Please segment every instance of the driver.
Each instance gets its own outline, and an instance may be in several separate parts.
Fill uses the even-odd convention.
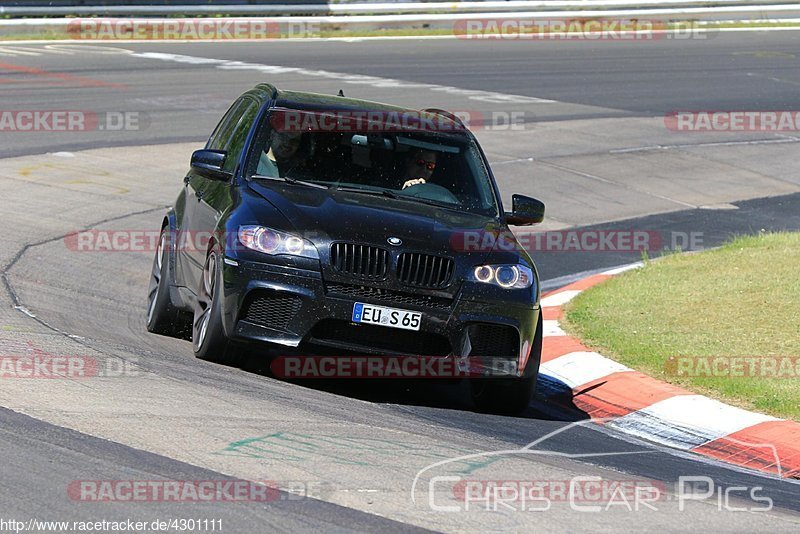
[[[270,137],[270,141],[260,155],[256,173],[263,176],[271,176],[273,177],[284,176],[300,162],[295,162],[302,139],[302,132],[282,131],[274,130]]]
[[[425,184],[431,177],[436,168],[437,162],[437,153],[433,151],[424,149],[414,149],[409,152],[404,160],[402,177],[401,178],[401,189],[405,189],[414,185]]]

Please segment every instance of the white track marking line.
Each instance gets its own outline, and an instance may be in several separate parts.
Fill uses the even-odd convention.
[[[554,320],[543,320],[543,337],[558,337],[568,335],[560,327],[558,321]]]
[[[798,142],[800,138],[788,135],[782,132],[774,132],[780,138],[752,140],[727,141],[719,142],[710,142],[691,144],[657,145],[635,147],[609,150],[608,153],[613,154],[620,154],[636,152],[651,152],[657,150],[691,149],[713,147],[745,146],[750,145],[780,144]]]
[[[642,267],[644,265],[643,262],[636,262],[631,264],[611,269],[600,274],[612,276],[631,270]]]
[[[632,371],[632,369],[605,357],[595,352],[573,352],[541,364],[540,372],[564,383],[573,389],[577,388],[598,379],[617,372],[625,372]]]
[[[71,42],[62,42],[45,46],[44,48],[51,52],[60,53],[69,53],[73,54],[82,53],[86,53],[104,55],[127,55],[132,53],[132,51],[114,46],[88,45]]]
[[[564,305],[570,301],[582,291],[579,290],[565,290],[548,296],[541,299],[541,307],[556,307]]]
[[[686,450],[734,433],[745,428],[767,421],[776,421],[776,418],[734,407],[701,395],[678,395],[658,402],[648,407],[607,423],[609,427],[653,441]]]
[[[765,79],[779,83],[784,83],[794,85],[800,85],[800,83],[790,80],[788,80],[776,77],[766,76],[761,75],[756,73],[749,72],[745,74],[750,77],[755,77]]]
[[[541,98],[487,91],[465,89],[434,84],[410,82],[395,79],[322,70],[251,63],[166,53],[148,52],[140,53],[132,52],[130,56],[148,59],[152,59],[198,65],[215,65],[218,69],[229,70],[249,70],[271,74],[279,74],[290,73],[303,76],[332,79],[348,84],[367,85],[380,88],[392,88],[423,89],[466,97],[471,100],[506,104],[510,103],[523,104],[533,104],[554,103],[555,101]]]
[[[116,47],[71,43],[57,43],[55,44],[48,44],[43,47],[33,47],[12,45],[0,46],[0,56],[32,56],[37,57],[49,54],[62,55],[92,54],[107,55],[130,55],[132,51]]]
[[[21,56],[39,56],[43,54],[41,52],[30,49],[12,46],[4,46],[0,48],[0,56],[8,56],[12,57]]]

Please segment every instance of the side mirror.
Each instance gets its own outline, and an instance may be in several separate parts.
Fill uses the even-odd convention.
[[[508,225],[525,226],[541,223],[544,219],[545,207],[544,203],[536,199],[522,195],[514,194],[512,197],[512,212],[504,214]]]
[[[227,155],[226,151],[200,149],[194,152],[191,158],[191,167],[193,171],[206,178],[213,180],[226,181],[232,179],[232,173],[223,170],[223,166]]]

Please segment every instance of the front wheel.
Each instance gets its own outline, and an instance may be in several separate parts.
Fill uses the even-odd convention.
[[[194,353],[197,358],[217,363],[228,364],[235,363],[232,344],[224,333],[222,322],[222,298],[221,289],[222,283],[221,256],[218,250],[211,250],[208,255],[204,265],[194,310],[194,316],[192,325],[192,341]]]
[[[536,377],[526,377],[528,378],[478,379],[470,380],[470,386],[472,399],[478,411],[488,413],[507,415],[518,415],[528,407],[535,391]]]
[[[477,410],[482,412],[506,415],[517,415],[523,412],[529,405],[535,393],[541,359],[543,332],[542,315],[540,310],[534,342],[525,369],[521,378],[486,378],[471,379],[469,383],[471,397]]]

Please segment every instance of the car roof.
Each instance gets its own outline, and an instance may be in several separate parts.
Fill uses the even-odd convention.
[[[307,111],[375,111],[416,114],[421,118],[435,118],[441,125],[452,127],[451,131],[456,132],[461,128],[466,129],[459,118],[451,113],[441,110],[428,109],[422,110],[415,110],[398,106],[371,101],[318,93],[280,90],[269,84],[259,84],[250,93],[255,93],[264,102],[272,100],[274,107]]]

